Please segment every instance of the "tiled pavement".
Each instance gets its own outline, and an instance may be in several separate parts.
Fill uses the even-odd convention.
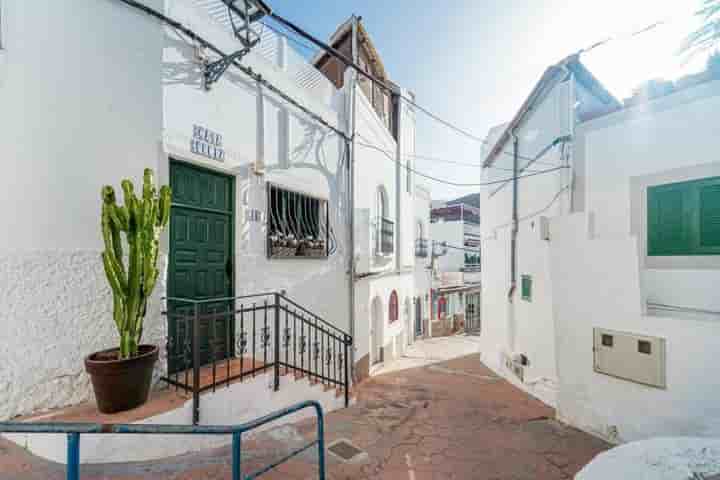
[[[517,480],[568,479],[598,453],[609,447],[604,442],[552,420],[553,410],[526,395],[495,375],[480,363],[479,354],[474,353],[456,359],[422,363],[418,366],[373,377],[359,386],[357,403],[351,408],[330,413],[326,418],[327,445],[339,439],[346,439],[365,452],[356,462],[345,463],[328,453],[328,479],[478,479]],[[230,479],[229,448],[144,463],[83,466],[82,479],[138,480],[143,479]],[[312,438],[315,432],[314,420],[304,421],[270,430],[244,442],[244,468],[246,473]],[[34,458],[7,441],[0,440],[0,479],[63,479],[63,468]],[[317,452],[310,450],[297,459],[283,465],[262,478],[298,480],[317,478],[314,462]]]

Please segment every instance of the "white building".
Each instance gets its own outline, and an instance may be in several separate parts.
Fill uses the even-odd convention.
[[[416,182],[414,190],[414,206],[416,227],[415,238],[415,259],[414,276],[415,294],[412,317],[413,321],[413,338],[431,336],[430,325],[432,277],[435,266],[432,254],[432,239],[430,231],[430,208],[431,202],[430,191]]]
[[[476,270],[479,265],[480,248],[481,244],[480,212],[478,208],[463,202],[445,202],[433,201],[433,207],[431,213],[431,230],[433,239],[436,245],[442,246],[443,255],[438,256],[438,269],[442,272],[455,272],[467,270]]]
[[[156,170],[159,183],[170,183],[174,193],[170,227],[161,238],[162,279],[149,306],[143,341],[162,346],[156,378],[184,368],[182,363],[172,366],[189,334],[182,325],[161,315],[161,310],[176,311],[177,303],[161,301],[162,296],[209,299],[278,292],[340,331],[353,334],[358,376],[367,375],[369,363],[401,353],[412,336],[412,301],[423,294],[415,288],[415,188],[410,174],[397,159],[414,153],[414,112],[396,94],[367,98],[368,82],[361,82],[353,94],[352,72],[342,72],[343,86],[318,63],[312,64],[290,48],[286,39],[264,28],[260,42],[240,62],[262,77],[262,81],[233,66],[207,91],[203,85],[204,65],[221,57],[184,33],[117,0],[39,3],[3,0],[0,46],[0,132],[9,175],[1,197],[8,206],[7,225],[14,233],[0,239],[0,365],[0,420],[88,402],[93,395],[82,365],[84,356],[117,344],[110,297],[100,259],[100,188],[130,178],[137,184],[145,167]],[[146,0],[143,4],[195,31],[200,37],[228,54],[241,48],[230,27],[226,11],[211,2],[195,0]],[[233,423],[306,398],[289,386],[273,397],[261,392],[239,412],[221,407],[201,411],[203,421]],[[261,338],[236,320],[227,340],[237,357]],[[318,348],[319,355],[342,376],[342,344],[304,345],[302,349]],[[355,145],[354,187],[350,179],[351,150],[344,140],[352,130],[375,149]],[[243,310],[263,306],[263,298],[236,299],[234,309]],[[328,409],[339,406],[334,391],[322,395]],[[281,326],[297,343],[304,333]],[[62,55],[47,55],[49,39]],[[364,49],[370,48],[368,35],[359,27]],[[289,340],[283,340],[281,355],[290,355]],[[170,420],[187,421],[187,410]],[[357,281],[353,287],[350,274],[354,262]],[[288,306],[288,314],[303,316]]]
[[[574,56],[549,68],[511,122],[491,130],[483,180],[495,180],[513,176],[494,167],[513,168],[513,158],[518,158],[519,175],[561,167],[565,168],[484,188],[482,194],[483,361],[523,388],[557,408],[557,417],[612,441],[625,441],[656,436],[681,435],[720,436],[720,411],[715,400],[720,370],[713,358],[720,345],[720,303],[712,288],[719,279],[720,236],[717,232],[719,162],[713,157],[720,146],[716,117],[720,100],[720,83],[710,72],[678,81],[670,93],[622,107]]]
[[[354,300],[357,374],[360,379],[367,376],[381,363],[401,355],[412,338],[412,309],[414,296],[415,237],[414,190],[411,159],[415,152],[415,112],[406,99],[413,97],[412,93],[395,85],[390,79],[368,33],[356,17],[352,17],[331,36],[330,45],[352,58],[393,89],[389,92],[358,75],[355,91],[350,91],[355,136],[354,149],[354,222],[355,248],[354,257],[355,283]],[[313,62],[336,86],[352,90],[355,74],[329,55],[321,53]]]

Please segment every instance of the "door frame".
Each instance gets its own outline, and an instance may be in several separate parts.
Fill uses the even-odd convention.
[[[183,159],[179,156],[171,154],[168,158],[168,171],[167,183],[172,189],[172,173],[173,165],[180,165],[184,167],[214,175],[225,177],[229,180],[230,185],[229,240],[229,254],[232,261],[232,270],[230,278],[230,297],[235,297],[236,289],[236,263],[235,259],[236,249],[236,234],[235,230],[236,212],[236,176],[229,172],[211,168],[194,162]],[[168,260],[166,293],[167,297],[171,297],[171,282],[173,278],[174,268],[171,259],[173,245],[172,224],[172,216],[168,226],[168,237],[167,250]],[[234,314],[232,317],[232,327],[230,330],[231,337],[230,341],[231,349],[228,355],[234,355],[235,347],[235,339]],[[200,207],[195,207],[182,204],[176,204],[171,201],[171,217],[173,206],[189,209],[204,210]],[[206,211],[212,211],[219,213],[227,214],[227,212],[221,212],[210,209],[204,209]],[[168,335],[170,334],[169,325],[168,327]]]

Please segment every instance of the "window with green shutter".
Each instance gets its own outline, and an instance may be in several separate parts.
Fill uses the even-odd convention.
[[[647,250],[649,256],[720,255],[720,176],[703,179],[649,187],[647,191]]]
[[[521,299],[529,302],[532,301],[532,277],[529,275],[521,275]]]

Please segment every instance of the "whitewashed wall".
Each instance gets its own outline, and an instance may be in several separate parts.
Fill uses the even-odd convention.
[[[349,331],[349,286],[347,274],[348,257],[347,168],[341,164],[344,160],[344,145],[339,137],[265,90],[261,89],[243,73],[232,67],[208,93],[202,88],[199,62],[193,45],[181,39],[174,30],[168,28],[164,60],[165,148],[168,156],[228,173],[236,177],[236,293],[240,295],[285,290],[292,299],[344,330]],[[337,245],[337,252],[327,259],[268,260],[266,249],[267,206],[266,181],[328,200],[331,225]],[[298,66],[288,69],[285,61],[271,61],[261,49],[250,53],[242,62],[334,125],[345,129],[345,120],[342,110],[330,108],[327,96],[304,88],[296,82],[295,74]],[[189,0],[167,1],[168,16],[189,25],[228,53],[238,47],[229,30],[209,17],[206,10]],[[227,161],[221,163],[192,154],[189,149],[193,125],[201,125],[223,135]],[[259,210],[263,216],[261,222],[247,222],[249,210]],[[264,175],[256,175],[256,162],[262,158]],[[342,106],[342,92],[333,91],[332,96]]]
[[[13,233],[0,239],[0,365],[0,419],[82,402],[92,395],[82,362],[84,355],[116,345],[117,336],[110,312],[111,300],[99,257],[102,246],[99,229],[100,189],[105,183],[117,186],[124,177],[139,181],[146,166],[157,169],[161,182],[168,182],[169,157],[231,173],[237,178],[237,293],[286,289],[291,297],[342,328],[348,328],[349,299],[345,186],[339,140],[269,95],[258,96],[257,87],[232,68],[210,93],[202,88],[199,61],[194,48],[172,30],[167,30],[146,15],[112,0],[43,3],[3,0],[3,49],[0,53],[0,138],[10,177],[1,190],[0,198],[9,208],[5,221]],[[331,210],[331,223],[338,246],[337,253],[327,260],[271,262],[265,257],[265,223],[248,225],[244,216],[251,207],[265,214],[265,179],[328,199]],[[297,80],[297,68],[291,72],[253,52],[245,60],[253,69],[332,123],[344,128],[342,92],[305,88]],[[228,52],[236,46],[232,37],[191,0],[148,0],[144,3],[184,23]],[[191,129],[196,123],[222,134],[227,152],[225,164],[214,163],[189,152]],[[159,284],[146,321],[145,342],[164,345],[165,329],[159,297],[165,294],[165,281]],[[250,166],[264,157],[265,176],[253,175]],[[161,266],[166,269],[167,234],[162,239]],[[49,41],[63,55],[47,55]],[[166,365],[161,357],[156,374]]]
[[[162,51],[162,30],[160,25],[115,1],[67,0],[52,2],[29,2],[21,0],[3,0],[3,47],[0,74],[0,142],[5,173],[0,199],[7,207],[5,217],[6,233],[0,241],[0,418],[76,403],[90,396],[89,382],[83,371],[83,357],[91,352],[111,347],[118,342],[111,316],[111,298],[100,259],[102,244],[99,228],[101,186],[108,183],[118,188],[122,178],[140,181],[144,167],[158,167],[162,125],[161,59]],[[165,336],[157,300],[152,302],[146,325],[145,342],[158,342]],[[162,0],[148,0],[147,5],[162,8]]]
[[[415,226],[414,203],[412,191],[408,194],[406,169],[399,164],[397,143],[387,128],[377,115],[362,90],[358,88],[356,104],[356,133],[358,143],[373,145],[375,149],[357,144],[355,156],[355,234],[358,245],[355,258],[358,276],[370,275],[356,282],[356,332],[357,340],[356,361],[362,358],[370,352],[373,302],[378,297],[383,305],[383,322],[379,334],[382,344],[391,348],[387,353],[395,355],[401,353],[397,347],[406,343],[405,329],[406,321],[406,300],[412,300],[414,279],[414,252]],[[386,205],[387,217],[395,223],[395,250],[393,255],[381,257],[375,254],[377,218],[379,214],[377,206],[377,191],[381,185],[386,193]],[[414,112],[403,105],[400,127],[400,149],[404,164],[406,155],[414,155],[415,137]],[[399,305],[399,321],[389,324],[387,309],[392,290],[397,290]]]
[[[577,214],[553,219],[551,253],[553,288],[562,294],[554,297],[558,367],[559,371],[558,416],[565,421],[613,441],[629,441],[658,436],[706,436],[717,437],[720,433],[720,408],[716,399],[720,383],[720,367],[715,360],[720,334],[720,322],[701,318],[685,318],[644,315],[642,306],[640,262],[637,239],[629,235],[591,239],[592,227],[587,214]],[[593,328],[603,328],[665,338],[666,342],[667,389],[657,389],[593,372]]]
[[[637,237],[642,270],[643,297],[650,301],[711,310],[720,310],[720,296],[714,294],[713,286],[720,282],[720,258],[713,256],[687,257],[646,257],[646,230],[645,189],[649,186],[712,176],[720,176],[720,128],[714,119],[720,107],[720,82],[716,81],[685,90],[642,106],[636,107],[583,124],[577,130],[577,157],[586,164],[588,178],[585,196],[588,211],[593,214],[595,235],[599,238],[622,238],[630,234]]]
[[[423,235],[427,242],[427,246],[428,258],[415,258],[414,275],[414,295],[420,299],[421,303],[423,320],[429,318],[429,306],[432,283],[432,271],[430,270],[432,259],[432,245],[434,240],[432,233],[430,222],[430,210],[431,199],[430,190],[420,185],[416,184],[414,188],[414,205],[415,221],[416,229],[418,222],[422,224]]]
[[[550,404],[554,404],[557,379],[554,338],[552,294],[549,267],[549,246],[541,237],[539,231],[539,216],[553,217],[567,210],[569,174],[562,170],[557,173],[544,174],[520,179],[518,183],[518,213],[520,221],[517,243],[517,283],[512,302],[507,301],[510,288],[510,251],[512,219],[512,182],[492,185],[481,188],[482,274],[483,295],[482,303],[483,330],[481,336],[483,361],[513,380],[512,374],[505,371],[501,361],[501,354],[523,353],[527,356],[530,363],[525,369],[525,382],[522,387]],[[568,82],[557,85],[550,93],[528,116],[516,131],[519,141],[519,156],[534,157],[557,138],[568,134],[571,128],[569,116],[572,104],[572,89]],[[496,157],[494,167],[483,170],[483,181],[498,181],[512,177],[512,141],[504,146],[505,153]],[[530,167],[530,171],[548,169],[561,163],[560,147],[555,147]],[[532,276],[532,302],[521,300],[520,289],[521,277],[525,274]],[[489,137],[491,141],[504,131],[504,125],[491,131]],[[520,167],[529,162],[521,158]]]
[[[560,383],[558,414],[575,425],[618,442],[668,435],[718,436],[720,432],[720,411],[715,400],[720,370],[714,357],[719,345],[720,315],[646,312],[645,301],[714,310],[720,309],[720,304],[714,288],[720,278],[718,257],[646,257],[645,189],[652,185],[720,175],[720,165],[715,154],[720,146],[717,123],[712,121],[720,105],[720,82],[713,82],[580,125],[577,130],[575,155],[587,168],[584,197],[587,213],[554,220],[551,228],[552,276],[554,291],[563,293],[554,297]],[[667,345],[667,389],[656,389],[595,373],[592,368],[592,328],[604,328],[665,338]]]
[[[458,221],[445,221],[441,219],[430,224],[430,229],[433,240],[437,242],[447,242],[448,245],[459,247],[464,245],[464,226],[462,222]],[[465,251],[452,248],[448,248],[446,253],[438,258],[437,263],[440,272],[460,272],[464,266],[465,255]],[[438,245],[438,249],[442,248]]]

